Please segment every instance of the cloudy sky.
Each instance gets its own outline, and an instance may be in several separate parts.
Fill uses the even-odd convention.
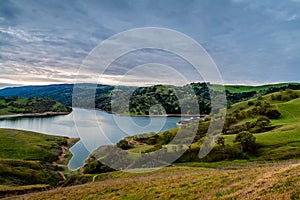
[[[150,27],[160,27],[178,31],[192,38],[204,47],[216,64],[226,84],[258,84],[291,81],[300,81],[300,0],[271,0],[267,1],[255,0],[226,0],[222,1],[200,0],[162,0],[158,1],[150,0],[93,0],[85,1],[77,0],[69,1],[53,0],[49,1],[39,0],[1,0],[0,9],[0,87],[7,84],[30,85],[58,83],[89,82],[94,81],[91,73],[80,72],[79,76],[76,76],[81,64],[93,49],[103,41],[120,32],[135,28]],[[183,68],[192,75],[194,71],[190,70],[189,64],[166,52],[158,50],[143,50],[126,55],[114,62],[114,66],[107,70],[104,83],[114,84],[125,68],[132,84],[142,79],[149,83],[155,78],[161,77],[164,83],[174,84],[175,74],[169,75],[167,66],[176,65],[175,69]],[[135,64],[140,65],[133,74],[130,66]],[[201,81],[201,78],[193,77],[191,81]],[[156,65],[152,63],[161,63]]]

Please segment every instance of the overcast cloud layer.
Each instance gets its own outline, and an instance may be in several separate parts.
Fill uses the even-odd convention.
[[[300,45],[300,0],[271,0],[267,1],[253,0],[226,0],[222,1],[200,0],[135,0],[79,1],[39,0],[2,0],[0,6],[0,86],[7,84],[31,85],[35,84],[68,83],[75,82],[77,72],[83,59],[102,41],[115,34],[132,28],[149,27],[160,27],[173,29],[181,32],[193,38],[205,48],[218,66],[225,83],[230,84],[258,84],[288,81],[299,81]],[[119,59],[124,61],[107,72],[107,84],[114,83],[113,78],[117,77],[119,69],[133,64],[135,59],[139,60],[145,57],[145,61],[151,62],[151,55],[162,60],[167,60],[168,53],[156,51],[140,51],[128,58]],[[81,74],[78,78],[80,82],[91,82],[89,74]],[[182,67],[186,67],[174,57],[173,64],[170,60],[168,65],[177,64]],[[132,73],[132,83],[141,75]],[[148,79],[155,75],[155,73],[148,73]],[[174,78],[170,77],[170,83],[174,83]],[[144,68],[149,70],[150,66]],[[163,75],[164,78],[169,76]]]

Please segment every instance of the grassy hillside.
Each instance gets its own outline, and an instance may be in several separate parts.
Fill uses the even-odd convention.
[[[0,129],[0,144],[1,142],[0,151],[0,158],[5,159],[33,160],[37,160],[51,163],[56,160],[58,156],[61,152],[61,145],[67,142],[65,137],[53,136],[49,135],[17,130],[9,129]]]
[[[207,156],[201,159],[197,156],[202,144],[206,137],[206,133],[210,123],[209,117],[204,121],[200,121],[198,130],[194,139],[188,137],[184,138],[179,138],[178,141],[173,141],[173,146],[168,143],[173,139],[177,132],[178,128],[155,134],[145,134],[127,137],[119,142],[117,146],[125,150],[122,156],[123,161],[128,163],[132,166],[138,165],[141,161],[147,162],[141,153],[148,153],[154,156],[170,157],[174,156],[176,152],[185,151],[183,155],[176,161],[177,163],[196,162],[213,162],[225,160],[247,159],[251,161],[262,161],[296,159],[300,157],[300,91],[287,90],[287,91],[278,92],[235,104],[232,108],[228,109],[224,127],[220,139],[224,138],[224,140],[217,141],[212,150]],[[245,131],[253,138],[255,143],[246,146],[235,140],[238,134]],[[105,151],[112,151],[108,148],[101,148],[95,152],[95,157],[105,160],[111,157],[103,157]],[[190,134],[189,130],[198,125],[191,121],[180,128],[188,135]],[[188,140],[193,140],[192,144],[189,148],[179,144]],[[159,155],[160,152],[154,152],[159,149],[163,150],[163,154]],[[162,158],[161,162],[165,162]]]
[[[1,98],[0,99],[0,115],[23,114],[34,113],[55,112],[70,112],[71,110],[70,108],[54,100],[47,98],[30,98],[10,97],[3,97]]]
[[[54,186],[64,179],[62,177],[59,173],[59,170],[64,170],[56,164],[60,164],[62,166],[66,164],[60,158],[63,152],[68,156],[69,139],[65,137],[53,136],[31,132],[8,129],[0,129],[0,195],[20,193],[27,191],[34,191],[40,189],[49,189],[50,186]]]
[[[267,200],[272,199],[299,199],[300,195],[300,167],[299,163],[283,163],[279,164],[260,165],[232,168],[211,169],[198,167],[168,167],[149,173],[144,173],[132,174],[121,172],[112,172],[94,176],[94,183],[92,183],[64,188],[60,188],[44,192],[35,193],[19,196],[16,198],[25,199],[84,199],[149,199],[163,199],[167,200],[172,199],[244,199],[263,199]]]
[[[270,88],[277,88],[288,87],[289,84],[292,84],[290,83],[280,83],[276,84],[269,84],[256,86],[246,85],[225,85],[225,89],[232,93],[236,93],[251,92],[255,91],[256,92],[267,90]],[[212,89],[216,90],[220,90],[223,86],[219,85],[211,85]],[[293,83],[293,84],[297,85],[299,83]]]
[[[236,104],[232,108],[228,110],[228,113],[232,113],[236,110],[242,110],[246,111],[254,107],[256,105],[249,106],[249,102],[269,102],[272,109],[276,109],[280,112],[281,116],[277,119],[271,120],[270,126],[276,127],[269,131],[262,133],[258,133],[254,134],[259,147],[257,153],[258,159],[263,160],[280,160],[292,158],[296,158],[300,157],[300,97],[299,99],[300,93],[299,91],[293,91],[299,96],[296,98],[287,98],[290,94],[286,92],[275,93],[263,96],[262,98],[247,101]],[[233,144],[233,142],[235,135],[225,135],[226,143]],[[256,118],[254,115],[252,118],[245,119],[237,123],[241,124]],[[281,96],[280,100],[276,99]]]

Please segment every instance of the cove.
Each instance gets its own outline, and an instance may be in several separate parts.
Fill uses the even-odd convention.
[[[158,132],[163,131],[177,127],[176,123],[185,118],[178,117],[156,116],[124,116],[112,114],[97,110],[90,110],[77,108],[73,108],[72,114],[64,115],[41,117],[26,117],[2,119],[0,121],[0,128],[7,128],[31,131],[54,135],[65,136],[72,138],[79,137],[80,141],[75,144],[70,150],[72,152],[73,156],[68,165],[69,169],[75,170],[84,165],[84,162],[92,151],[103,145],[111,145],[116,143],[121,139],[127,136],[143,133],[152,132]]]

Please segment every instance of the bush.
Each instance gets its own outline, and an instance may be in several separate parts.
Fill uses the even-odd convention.
[[[212,150],[203,160],[203,161],[212,162],[216,162],[226,160],[244,159],[249,158],[245,155],[244,155],[242,151],[238,148],[234,146],[227,145],[223,146],[218,146],[217,144]]]
[[[255,101],[255,106],[261,106],[261,101],[257,101],[256,103]]]
[[[220,145],[216,145],[208,154],[208,155],[203,158],[199,158],[199,154],[200,148],[189,149],[186,151],[184,153],[178,160],[176,160],[177,163],[190,162],[216,162],[226,160],[245,159],[249,158],[236,146],[224,145],[225,146]]]
[[[253,106],[255,104],[251,101],[249,101],[248,104],[248,106]]]
[[[5,105],[0,104],[0,109],[3,109],[8,107]]]
[[[127,150],[133,148],[133,146],[125,139],[120,140],[116,145],[118,145],[116,146],[124,150]]]
[[[270,119],[276,119],[280,118],[281,115],[279,111],[275,109],[271,109],[273,110],[269,110],[266,112],[266,116]]]
[[[253,134],[247,131],[243,131],[238,134],[237,135],[234,141],[235,142],[239,143],[243,152],[254,152],[255,150],[256,143],[255,142],[256,139]]]
[[[146,150],[141,153],[148,153],[156,151],[160,149],[162,149],[162,145],[158,144],[155,144],[153,147]]]
[[[220,145],[221,146],[225,146],[225,138],[221,136],[219,137],[218,138],[216,142],[216,144]]]
[[[286,89],[288,90],[285,90],[285,92],[281,92],[280,94],[274,95],[271,96],[272,100],[285,101],[290,101],[290,100],[298,98],[299,96],[296,92],[290,89]]]
[[[104,164],[99,161],[96,161],[89,163],[84,166],[83,171],[84,174],[93,174],[104,173],[108,172],[115,171],[115,169],[113,169],[108,166]]]

